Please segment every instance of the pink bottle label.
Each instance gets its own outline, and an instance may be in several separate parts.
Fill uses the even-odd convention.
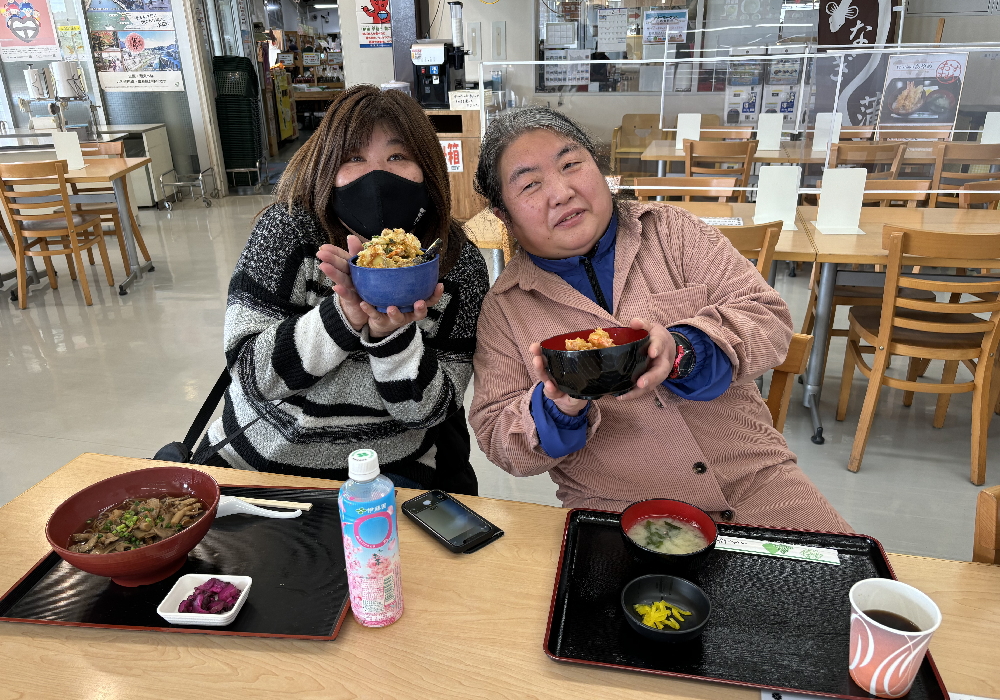
[[[346,563],[352,610],[359,624],[372,627],[386,626],[398,620],[403,611],[403,604],[394,493],[390,492],[384,498],[365,502],[340,499],[340,510]]]

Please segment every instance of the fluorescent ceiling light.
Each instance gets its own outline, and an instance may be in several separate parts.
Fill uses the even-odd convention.
[[[338,4],[313,4],[314,9],[338,9]]]

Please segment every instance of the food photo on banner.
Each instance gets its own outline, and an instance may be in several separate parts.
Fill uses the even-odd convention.
[[[47,0],[39,0],[19,2],[12,0],[8,2],[0,2],[0,15],[2,19],[0,26],[0,59],[6,62],[54,59],[60,60],[61,54],[52,17]]]
[[[885,80],[884,97],[879,115],[878,125],[880,129],[889,126],[949,125],[953,128],[957,116],[968,58],[968,53],[942,54],[892,55],[889,59]]]
[[[157,31],[125,31],[97,30],[90,33],[95,66],[102,89],[109,92],[156,91],[183,91],[183,86],[179,51],[175,32]]]
[[[833,58],[817,59],[817,94],[815,112],[841,112],[844,126],[874,125],[878,116],[888,62],[888,53],[852,54],[845,57],[840,95],[836,91],[840,61]],[[895,42],[897,29],[896,23],[897,13],[892,10],[895,0],[831,0],[820,3],[820,15],[818,25],[818,41],[821,46],[834,46],[866,48],[879,48]]]

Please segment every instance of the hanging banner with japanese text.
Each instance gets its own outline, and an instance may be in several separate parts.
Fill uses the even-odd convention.
[[[968,53],[942,54],[890,55],[885,79],[884,94],[878,120],[879,130],[889,126],[914,126],[947,125],[954,128],[963,85],[968,58]]]
[[[47,0],[22,1],[11,0],[0,4],[0,57],[4,62],[47,60],[61,60],[61,55],[52,17]]]
[[[356,0],[356,12],[359,31],[359,44],[360,48],[392,47],[391,12],[389,0]]]
[[[843,125],[874,125],[878,115],[888,60],[886,53],[862,53],[845,56],[843,73],[840,77],[839,60],[821,60],[817,62],[817,98],[815,112],[839,112],[843,114]],[[819,45],[867,48],[884,46],[895,41],[897,12],[891,10],[896,0],[831,0],[820,4],[818,36]],[[836,86],[839,75],[841,86],[840,95],[836,96]]]

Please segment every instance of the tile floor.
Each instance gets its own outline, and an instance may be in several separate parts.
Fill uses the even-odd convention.
[[[254,215],[270,202],[266,195],[219,199],[211,209],[187,200],[171,211],[142,210],[139,219],[156,268],[125,297],[100,282],[97,266],[89,271],[95,304],[86,308],[78,286],[70,281],[63,260],[58,260],[61,288],[51,291],[46,283],[31,288],[28,310],[20,311],[8,299],[9,281],[0,297],[0,502],[5,503],[84,451],[148,458],[162,445],[182,437],[222,367],[222,326],[229,275],[248,235]],[[833,416],[843,357],[843,339],[833,341],[822,406],[827,442],[822,447],[811,444],[809,415],[801,406],[801,388],[796,385],[785,433],[804,470],[857,530],[877,537],[892,551],[955,559],[970,558],[976,489],[969,481],[970,395],[955,396],[944,429],[931,428],[934,396],[918,394],[911,408],[902,408],[900,391],[884,390],[861,473],[851,474],[845,468],[865,387],[856,377],[848,420],[837,424]],[[473,459],[484,496],[557,505],[554,486],[545,475],[517,480],[491,464],[476,449]],[[783,265],[776,286],[790,304],[797,323],[802,317],[807,294],[808,269],[795,278],[786,277]],[[1000,438],[992,437],[987,485],[1000,483]],[[11,270],[14,264],[5,247],[0,245],[0,271]],[[115,245],[111,262],[119,281],[124,275]]]

